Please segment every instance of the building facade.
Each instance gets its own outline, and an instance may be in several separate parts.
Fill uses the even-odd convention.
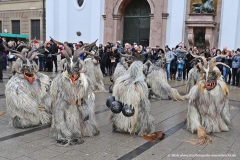
[[[76,42],[81,40],[86,43],[99,39],[98,43],[115,42],[119,40],[124,43],[127,42],[131,43],[135,42],[139,44],[155,47],[156,45],[174,47],[180,42],[184,42],[189,48],[195,46],[203,49],[207,47],[213,47],[222,48],[226,46],[230,49],[235,49],[240,47],[240,32],[236,32],[240,30],[240,0],[231,0],[231,4],[226,0],[144,0],[72,0],[46,0],[47,20],[47,30],[46,37],[51,36],[62,41]],[[202,6],[211,9],[202,11]],[[76,34],[77,31],[81,32],[81,37]]]
[[[35,38],[43,40],[45,39],[44,22],[43,10],[45,9],[43,6],[46,0],[0,0],[0,33],[26,34],[29,35],[30,40]]]

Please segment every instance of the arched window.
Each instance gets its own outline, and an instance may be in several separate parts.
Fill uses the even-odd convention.
[[[85,0],[77,0],[79,7],[81,7],[83,5],[84,1]]]
[[[87,0],[73,0],[75,8],[78,10],[80,10],[84,8],[86,1]]]

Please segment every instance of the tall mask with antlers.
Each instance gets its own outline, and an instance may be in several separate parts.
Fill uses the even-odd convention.
[[[51,37],[50,37],[54,43],[55,43],[59,45],[63,45],[65,49],[55,55],[62,53],[63,53],[65,57],[66,58],[62,60],[61,65],[62,63],[61,67],[65,72],[66,70],[68,74],[68,78],[72,81],[70,82],[75,83],[78,79],[80,77],[80,73],[84,73],[85,71],[85,66],[83,61],[82,61],[78,58],[81,54],[85,53],[88,54],[92,54],[84,49],[95,45],[96,41],[90,44],[84,46],[76,50],[73,55],[72,51],[67,44],[64,44],[55,40]]]
[[[25,53],[29,50],[25,48],[21,51],[23,52],[19,52],[15,50],[8,49],[11,53],[19,58],[14,64],[13,68],[13,72],[20,73],[18,74],[23,74],[25,79],[32,85],[35,80],[35,75],[38,71],[38,65],[35,63],[34,58],[39,55],[42,54],[38,52],[32,55],[32,53],[36,51],[37,50],[33,50],[29,52],[27,56],[25,56]]]
[[[203,65],[202,63],[198,63],[197,66],[199,69],[202,76],[200,80],[197,84],[202,93],[203,93],[205,89],[208,91],[210,91],[215,88],[217,84],[217,80],[220,79],[222,80],[221,72],[220,71],[216,66],[219,64],[220,64],[229,68],[230,67],[221,62],[215,62],[218,57],[226,57],[222,55],[214,57],[208,62],[207,63],[207,59],[204,57],[193,55],[192,56],[196,58],[201,58],[203,62]]]
[[[215,62],[218,57],[225,57],[223,56],[217,56],[212,58],[207,62],[206,58],[194,55],[193,57],[202,59],[203,63],[198,63],[197,65],[199,68],[202,77],[197,81],[196,85],[192,87],[189,93],[184,97],[189,100],[188,108],[187,121],[187,129],[194,133],[198,132],[198,139],[192,140],[188,142],[199,145],[207,143],[211,141],[206,134],[211,133],[225,131],[229,131],[228,125],[230,124],[230,120],[229,105],[227,95],[228,97],[229,92],[228,88],[222,77],[220,72],[216,65],[220,64],[226,67],[229,67],[225,64],[220,62]]]

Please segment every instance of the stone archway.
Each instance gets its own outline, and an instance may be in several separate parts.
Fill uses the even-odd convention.
[[[117,0],[117,1],[114,7],[113,15],[122,15],[124,11],[127,6],[132,0]],[[148,4],[149,3],[151,10],[151,14],[154,14],[154,4],[152,0],[147,0]]]
[[[124,19],[123,21],[124,12],[126,8],[132,0],[117,0],[117,1],[114,6],[113,13],[113,39],[122,41],[123,39]],[[154,4],[152,0],[146,0],[149,4],[151,10],[151,14],[150,12],[149,17],[153,17],[154,13]],[[151,21],[153,21],[152,18]],[[152,24],[152,22],[149,23]],[[151,39],[150,37],[149,39]],[[151,25],[150,26],[151,28]]]
[[[104,43],[111,42],[115,42],[118,40],[122,41],[123,39],[124,15],[125,10],[128,5],[132,0],[105,0],[105,15],[103,15],[104,20]],[[150,20],[150,31],[149,42],[149,46],[154,47],[157,45],[163,46],[165,45],[166,35],[166,22],[168,14],[167,11],[167,4],[168,4],[167,0],[158,1],[150,0],[146,0],[150,6],[150,10],[151,10],[149,14]],[[155,8],[160,8],[156,10]]]

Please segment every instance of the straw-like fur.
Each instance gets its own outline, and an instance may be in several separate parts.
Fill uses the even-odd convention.
[[[51,108],[51,97],[49,93],[51,83],[51,79],[47,76],[38,72],[35,73],[35,80],[32,85],[25,79],[23,73],[18,73],[21,69],[22,63],[21,59],[18,59],[15,64],[13,68],[14,71],[19,71],[15,73],[6,85],[6,91],[5,89],[6,99],[6,103],[8,111],[11,116],[10,126],[17,128],[25,128],[35,126],[41,124],[48,124],[51,120],[51,116],[50,112]],[[35,62],[31,62],[37,72],[38,68]],[[27,65],[31,65],[28,59],[27,61]]]
[[[166,73],[161,67],[161,63],[159,62],[158,62],[155,64],[150,66],[149,69],[146,79],[147,84],[151,87],[152,93],[157,97],[163,99],[169,99],[182,100],[182,99],[177,90],[172,88],[168,83]]]
[[[85,72],[86,75],[90,81],[90,84],[94,92],[106,92],[106,90],[104,86],[103,79],[103,75],[100,68],[100,65],[97,61],[96,63],[96,59],[92,58],[86,58],[84,61],[87,68]]]
[[[73,84],[68,77],[67,71],[66,71],[54,79],[51,86],[51,94],[53,98],[54,123],[52,123],[52,127],[55,136],[58,141],[67,141],[69,144],[72,140],[77,139],[80,144],[82,136],[93,136],[99,134],[99,132],[96,121],[94,111],[95,106],[94,99],[95,101],[95,96],[89,83],[90,83],[84,73],[80,73],[80,77]],[[89,119],[85,121],[84,120],[89,115]],[[71,102],[76,102],[74,103]]]
[[[116,80],[113,91],[113,95],[117,101],[119,101],[125,104],[133,106],[135,110],[135,114],[131,117],[125,117],[122,113],[116,114],[112,113],[110,117],[110,120],[113,126],[113,129],[119,132],[126,132],[132,134],[137,134],[140,136],[147,134],[154,133],[155,129],[153,121],[154,119],[152,115],[150,115],[150,107],[151,105],[148,99],[148,88],[146,83],[144,80],[143,70],[143,66],[142,62],[138,61],[134,61],[131,65],[127,72],[122,76],[121,76]]]

